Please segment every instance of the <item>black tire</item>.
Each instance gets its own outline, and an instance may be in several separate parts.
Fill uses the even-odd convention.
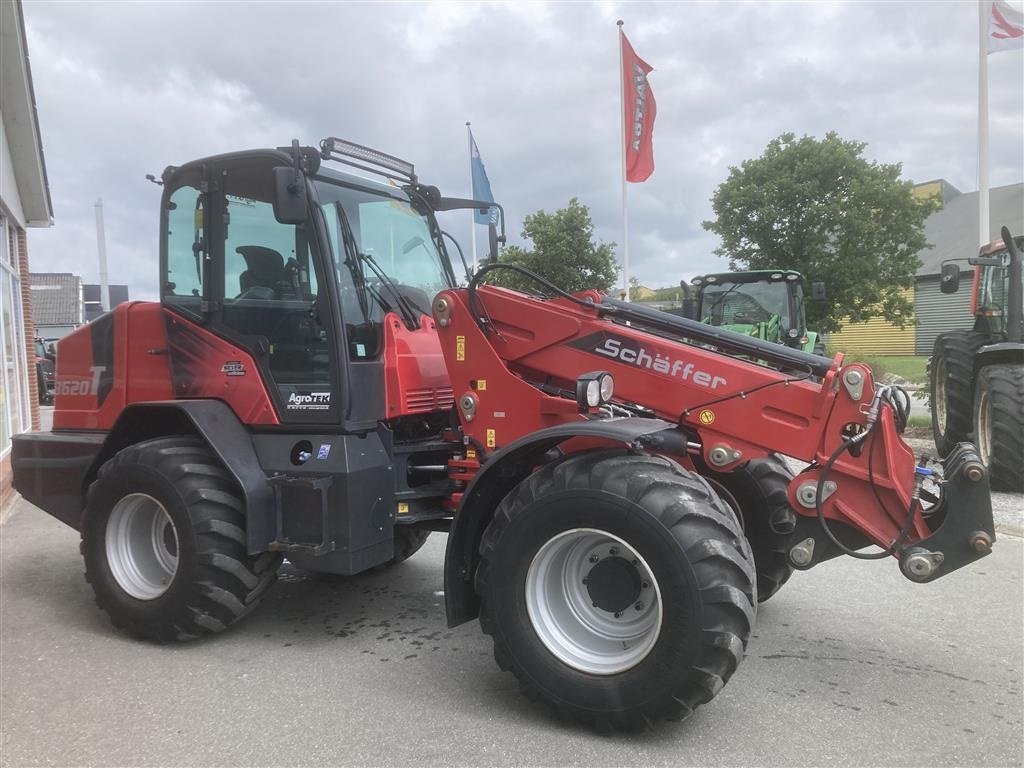
[[[820,341],[816,341],[813,347],[813,354],[825,357],[829,355],[828,354],[826,346],[824,342]]]
[[[967,440],[972,431],[973,379],[973,363],[976,352],[988,339],[988,335],[971,331],[954,331],[938,335],[935,341],[932,355],[928,363],[928,373],[933,436],[939,454],[944,457],[960,442]]]
[[[982,459],[989,468],[991,487],[995,490],[1024,492],[1024,365],[1005,364],[985,366],[979,373],[975,387],[974,411],[975,439]]]
[[[684,719],[698,706],[711,700],[735,671],[742,658],[757,612],[751,552],[734,516],[703,478],[662,457],[603,450],[572,455],[550,464],[522,481],[500,504],[482,539],[474,586],[481,600],[480,619],[482,630],[493,638],[495,660],[503,670],[514,672],[528,698],[547,701],[560,715],[604,729],[648,727],[663,719]],[[613,673],[594,674],[560,659],[545,643],[530,616],[526,584],[534,562],[553,541],[582,532],[610,534],[635,553],[649,571],[654,591],[636,593],[658,597],[659,623],[648,639],[649,649],[629,666]],[[627,598],[623,613],[642,610],[644,602],[631,605],[636,596]]]
[[[394,556],[387,566],[396,565],[412,557],[426,542],[431,532],[427,529],[416,528],[409,526],[394,526]]]
[[[104,464],[89,489],[82,531],[82,544],[87,580],[93,587],[99,607],[108,613],[114,626],[137,638],[161,641],[184,640],[222,631],[254,609],[275,579],[282,555],[273,552],[249,557],[246,548],[244,502],[235,483],[203,441],[195,437],[177,436],[150,440],[125,448]],[[110,535],[143,564],[156,548],[157,534],[152,535],[149,549],[128,541],[128,533],[118,538],[117,521],[133,530],[146,510],[154,510],[153,531],[160,520],[170,520],[170,533],[165,522],[161,540],[175,559],[162,594],[135,596],[121,566],[116,577],[109,557],[108,524],[115,515],[115,529]],[[146,497],[163,509],[149,506],[131,508],[132,503],[147,505]],[[129,560],[115,551],[115,565]]]
[[[764,602],[777,593],[793,573],[788,556],[791,535],[796,523],[796,515],[789,504],[787,492],[793,474],[781,457],[772,455],[763,459],[753,460],[729,473],[703,472],[708,479],[723,486],[726,492],[719,495],[741,516],[744,533],[750,544],[755,564],[758,601]]]

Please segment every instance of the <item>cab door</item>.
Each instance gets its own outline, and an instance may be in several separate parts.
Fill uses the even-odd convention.
[[[325,270],[311,223],[285,224],[276,220],[273,208],[273,168],[287,162],[277,153],[245,153],[210,160],[188,172],[180,173],[166,193],[169,209],[163,298],[165,305],[249,353],[257,367],[281,423],[338,423],[340,410],[338,355],[329,309],[328,287],[331,271]],[[251,375],[241,366],[231,371],[232,360],[225,360],[222,375]]]
[[[337,351],[328,307],[327,284],[331,272],[324,269],[311,222],[284,224],[275,219],[273,168],[283,164],[277,155],[249,155],[212,164],[216,193],[211,201],[213,270],[212,285],[218,306],[213,325],[217,332],[248,350],[257,362],[282,422],[310,423],[339,422],[340,403]]]

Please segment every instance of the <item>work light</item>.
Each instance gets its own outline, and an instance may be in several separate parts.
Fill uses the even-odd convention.
[[[614,389],[614,380],[610,373],[603,371],[597,371],[583,374],[578,377],[576,387],[576,398],[580,408],[593,408],[606,403],[611,399]]]

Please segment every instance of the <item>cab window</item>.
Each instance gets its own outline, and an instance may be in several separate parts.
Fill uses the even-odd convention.
[[[164,303],[198,316],[201,310],[204,289],[203,282],[203,273],[207,244],[205,224],[205,196],[200,191],[200,170],[195,170],[184,174],[176,180],[178,187],[167,196],[162,218],[166,231],[166,270],[161,287],[161,295]]]

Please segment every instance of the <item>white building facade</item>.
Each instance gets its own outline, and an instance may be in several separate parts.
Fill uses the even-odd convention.
[[[52,208],[39,129],[20,0],[0,3],[0,506],[10,496],[10,458],[11,436],[38,426],[38,394],[36,390],[35,359],[26,229],[52,226]]]

